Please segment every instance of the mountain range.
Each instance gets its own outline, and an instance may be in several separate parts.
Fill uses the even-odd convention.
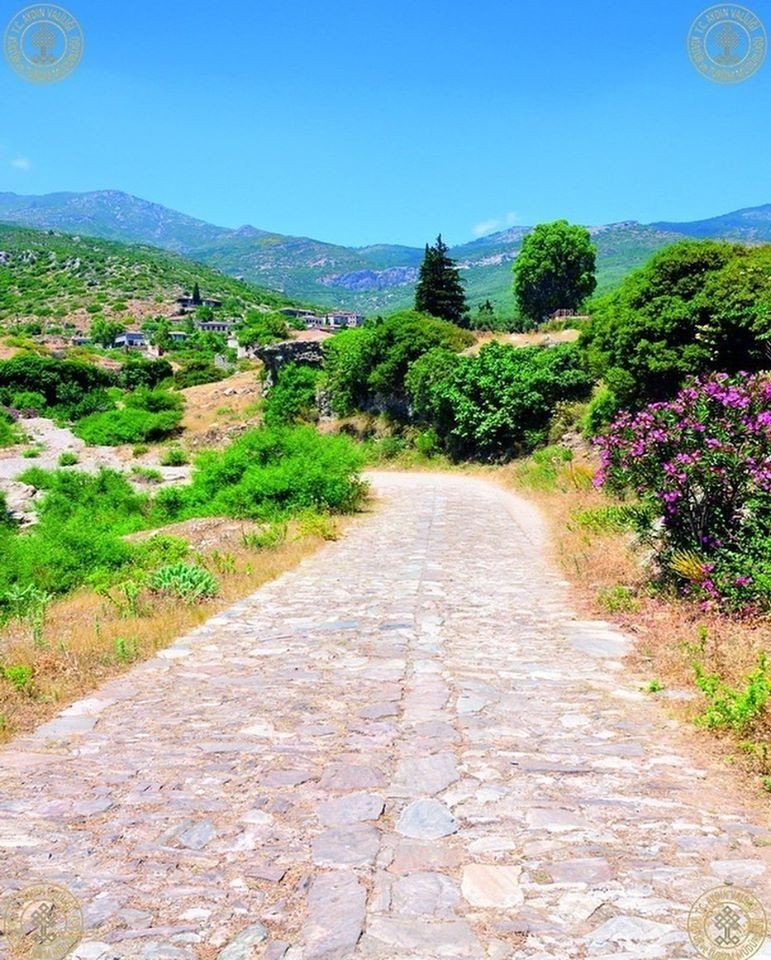
[[[382,244],[353,248],[304,237],[288,236],[246,225],[236,229],[217,226],[119,191],[107,190],[82,193],[56,193],[33,197],[0,192],[0,221],[129,243],[149,245],[196,260],[223,272],[309,303],[359,310],[366,313],[399,308],[411,303],[423,249],[406,246]],[[659,249],[685,237],[720,238],[751,243],[771,241],[771,203],[699,221],[643,223],[628,221],[589,228],[598,249],[598,290],[610,288]],[[505,310],[511,307],[511,266],[530,227],[518,226],[451,248],[450,255],[458,262],[471,305],[488,298]]]

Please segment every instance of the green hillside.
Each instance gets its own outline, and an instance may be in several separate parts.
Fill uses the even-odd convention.
[[[225,310],[236,314],[261,305],[280,307],[290,302],[281,295],[236,280],[212,268],[149,246],[133,245],[0,224],[0,321],[34,319],[62,320],[84,312],[88,314],[129,315],[143,304],[150,306],[171,302],[180,295],[191,292],[196,281],[203,295],[221,299]]]

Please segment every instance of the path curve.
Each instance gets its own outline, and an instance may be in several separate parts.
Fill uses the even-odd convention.
[[[577,620],[567,605],[565,583],[543,562],[540,523],[532,508],[490,484],[453,474],[377,474],[373,478],[384,503],[371,517],[285,575],[0,753],[0,885],[5,896],[36,881],[65,884],[82,902],[88,931],[75,957],[254,960],[434,960],[438,958],[638,960],[697,956],[686,935],[688,910],[699,895],[729,880],[768,903],[769,824],[736,801],[726,775],[697,763],[679,728],[621,666],[628,641],[607,623]],[[768,942],[757,956],[771,957]]]

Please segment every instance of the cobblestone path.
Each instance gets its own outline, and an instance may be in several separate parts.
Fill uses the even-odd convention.
[[[381,474],[374,479],[385,503],[344,538],[130,672],[0,753],[0,882],[4,894],[43,880],[67,886],[82,902],[87,932],[74,956],[88,960],[112,957],[294,960],[488,958],[635,960],[697,956],[686,935],[689,908],[699,895],[728,881],[767,902],[771,830],[761,814],[742,807],[724,772],[704,769],[679,727],[621,666],[627,641],[606,623],[577,620],[567,605],[565,586],[543,561],[538,521],[527,506],[483,482],[456,476]],[[771,957],[768,942],[757,956]]]

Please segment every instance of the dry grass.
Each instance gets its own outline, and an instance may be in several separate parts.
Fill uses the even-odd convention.
[[[768,621],[742,621],[701,609],[700,605],[658,593],[651,588],[647,555],[630,533],[586,528],[576,521],[576,513],[608,505],[608,499],[588,482],[597,465],[586,455],[579,455],[573,463],[561,467],[555,487],[533,485],[533,476],[521,465],[513,464],[496,471],[497,479],[538,504],[549,526],[552,558],[572,584],[573,604],[587,615],[612,620],[637,639],[627,665],[646,683],[653,682],[670,691],[683,691],[696,697],[689,700],[667,700],[677,718],[693,722],[707,704],[695,682],[694,662],[699,662],[706,673],[715,673],[733,689],[744,689],[747,676],[756,668],[759,654],[770,647]],[[745,770],[769,776],[771,769],[766,753],[771,732],[771,709],[767,708],[754,725],[740,736],[721,734],[718,746],[734,762],[740,756]],[[620,588],[621,606],[627,609],[615,609],[616,588]],[[713,738],[704,733],[705,743]]]
[[[3,664],[31,668],[33,681],[26,692],[15,689],[8,680],[0,681],[0,742],[30,730],[99,685],[104,680],[127,669],[130,663],[149,658],[176,638],[298,564],[351,522],[350,518],[334,518],[335,530],[310,528],[295,521],[288,525],[286,541],[274,547],[250,550],[243,543],[242,535],[257,528],[253,523],[214,519],[171,525],[162,532],[186,537],[221,585],[217,599],[188,605],[176,600],[161,600],[144,590],[139,599],[139,616],[129,615],[107,599],[85,588],[49,607],[44,634],[45,647],[35,648],[28,628],[16,622],[8,626],[3,635]]]

